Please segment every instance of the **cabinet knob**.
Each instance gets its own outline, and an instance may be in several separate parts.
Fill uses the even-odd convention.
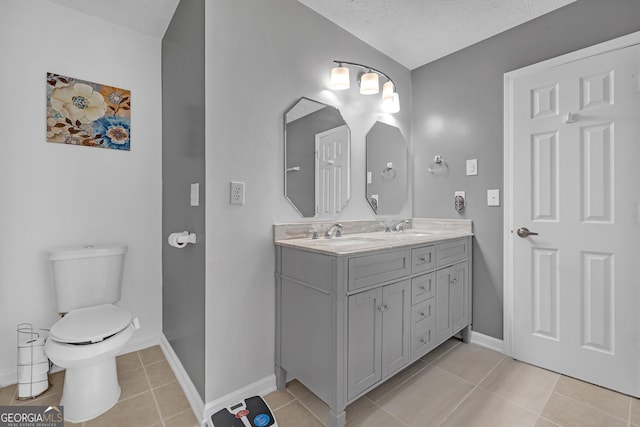
[[[426,344],[426,342],[425,338],[421,338],[420,341],[420,343],[425,344]]]
[[[426,316],[425,315],[425,312],[421,312],[418,314],[422,317]]]
[[[423,285],[419,287],[420,290],[425,291],[426,291],[426,287]]]
[[[389,308],[390,307],[386,304],[384,305],[383,306],[383,310],[388,310]]]
[[[451,280],[451,284],[453,284],[457,283],[458,279],[457,277]]]
[[[424,257],[420,257],[419,260],[421,262],[426,262],[426,258]]]

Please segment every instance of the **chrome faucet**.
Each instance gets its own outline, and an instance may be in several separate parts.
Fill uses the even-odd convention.
[[[392,230],[395,231],[399,232],[404,231],[404,228],[405,224],[410,224],[410,221],[408,220],[403,220],[401,221],[392,227]]]
[[[336,230],[335,232],[335,236],[337,237],[341,237],[342,233],[343,225],[339,223],[337,223],[333,225],[326,231],[325,236],[327,238],[332,238],[334,229]]]

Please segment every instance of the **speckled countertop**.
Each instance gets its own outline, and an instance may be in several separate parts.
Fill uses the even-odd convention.
[[[295,248],[328,255],[349,255],[416,245],[434,243],[472,235],[471,221],[465,220],[440,220],[420,218],[413,218],[408,228],[401,232],[372,231],[349,233],[348,222],[343,222],[344,227],[342,237],[324,238],[323,230],[330,227],[333,223],[322,223],[306,224],[307,229],[314,228],[319,231],[320,238],[300,237],[298,232],[287,232],[293,230],[300,230],[301,223],[291,224],[293,227],[287,230],[287,224],[278,224],[274,226],[274,241],[275,245]],[[362,221],[358,221],[356,225],[361,226]],[[373,225],[369,228],[376,229]]]

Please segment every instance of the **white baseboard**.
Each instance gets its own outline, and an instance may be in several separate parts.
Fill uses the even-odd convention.
[[[504,345],[503,340],[498,339],[475,331],[471,331],[470,340],[471,343],[479,345],[504,354]]]
[[[205,421],[211,425],[209,422],[211,415],[223,408],[239,402],[245,398],[258,395],[263,396],[271,392],[276,390],[276,383],[275,374],[272,374],[264,378],[226,395],[207,403],[204,410]]]
[[[202,422],[203,424],[204,402],[180,361],[163,333],[160,340],[160,346],[179,383],[182,388],[194,414],[196,418]]]

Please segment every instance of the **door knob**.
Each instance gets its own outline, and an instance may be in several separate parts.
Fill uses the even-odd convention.
[[[536,232],[531,232],[528,228],[524,227],[520,227],[522,228],[518,228],[516,232],[519,237],[523,238],[527,237],[531,235],[538,235],[538,233]]]

